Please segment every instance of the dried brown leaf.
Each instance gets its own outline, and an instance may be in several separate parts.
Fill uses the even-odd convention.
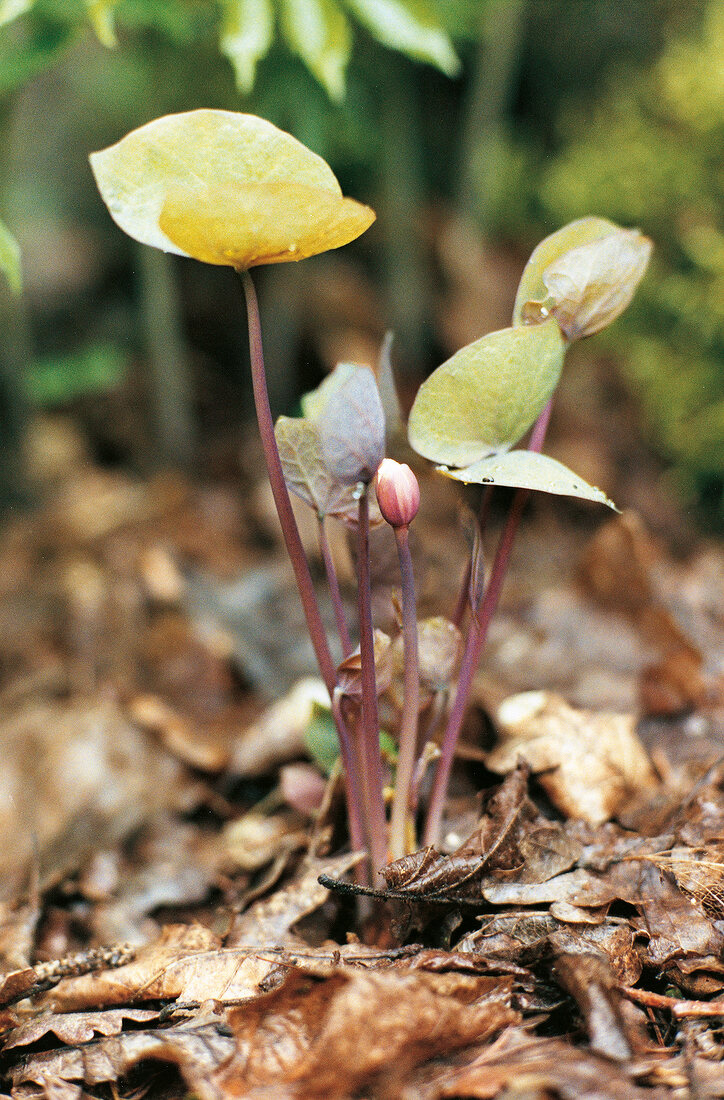
[[[358,863],[362,857],[358,852],[328,859],[310,858],[306,860],[297,876],[290,884],[275,892],[268,898],[256,902],[245,912],[237,917],[226,939],[227,947],[243,946],[260,948],[297,942],[290,929],[303,917],[313,912],[325,903],[329,895],[327,889],[317,881],[321,873],[333,878],[339,878]]]
[[[158,1010],[122,1008],[117,1010],[57,1014],[48,1013],[22,1024],[15,1028],[4,1041],[5,1049],[31,1045],[50,1033],[66,1045],[74,1045],[91,1041],[96,1035],[109,1036],[121,1034],[125,1020],[145,1023],[158,1018]]]
[[[655,777],[645,750],[635,732],[636,719],[633,715],[591,712],[572,708],[561,697],[549,692],[527,692],[507,699],[499,709],[497,717],[501,733],[501,743],[488,755],[486,763],[491,770],[504,773],[515,767],[521,758],[527,761],[553,802],[566,816],[581,818],[593,824],[600,824],[613,816],[629,794],[654,786]]]
[[[518,1014],[511,1008],[509,981],[461,974],[389,971],[340,973],[316,984],[301,973],[294,974],[280,990],[260,1000],[247,1011],[231,1010],[228,1020],[239,1044],[236,1058],[213,1077],[224,1095],[239,1096],[276,1089],[275,1095],[332,1100],[359,1094],[396,1096],[414,1067],[446,1052],[490,1041],[501,1029],[515,1022]]]

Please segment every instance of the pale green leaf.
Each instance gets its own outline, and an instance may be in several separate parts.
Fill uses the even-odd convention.
[[[449,37],[443,28],[432,6],[425,0],[345,0],[347,6],[372,35],[384,45],[405,54],[413,59],[433,64],[448,76],[456,76],[460,69],[460,63]]]
[[[300,402],[303,416],[311,420],[318,420],[332,396],[350,379],[359,368],[356,364],[343,362],[337,364],[333,371],[325,377],[321,383],[314,390],[309,392],[302,397]]]
[[[553,233],[540,242],[531,255],[522,275],[515,301],[513,316],[513,326],[522,324],[524,308],[528,302],[543,302],[548,292],[543,280],[543,275],[546,269],[572,248],[587,244],[616,231],[617,227],[614,223],[598,217],[587,217],[572,222]]]
[[[240,269],[259,264],[297,260],[350,242],[369,226],[376,215],[367,207],[343,197],[337,179],[325,161],[288,134],[259,117],[220,110],[203,109],[160,118],[134,131],[110,148],[91,155],[90,161],[101,194],[117,224],[134,239],[166,251]]]
[[[5,276],[12,291],[17,294],[21,293],[22,287],[21,257],[19,245],[2,221],[0,221],[0,270]]]
[[[351,487],[341,485],[332,475],[322,456],[318,426],[308,419],[281,417],[276,421],[275,434],[285,480],[289,490],[312,507],[320,518],[330,515],[353,522],[356,518],[358,506]]]
[[[37,0],[0,0],[0,26],[5,25],[31,9]]]
[[[90,22],[100,43],[107,48],[112,48],[118,45],[117,40],[113,9],[117,0],[86,0],[86,5]]]
[[[652,243],[637,230],[618,230],[589,243],[570,250],[544,270],[543,281],[549,293],[545,304],[569,340],[578,339],[595,334],[616,319],[629,304],[645,272],[652,250]]]
[[[334,0],[282,0],[281,23],[284,36],[290,48],[298,55],[334,101],[338,102],[344,97],[346,68],[350,57],[352,40],[347,19]]]
[[[506,450],[514,444],[536,420],[555,388],[561,372],[565,349],[565,342],[555,319],[550,319],[543,324],[506,329],[489,334],[462,349],[435,371],[420,387],[409,418],[408,433],[410,444],[420,454],[433,461],[455,466],[467,466],[490,454]]]
[[[440,468],[441,472],[452,478],[466,483],[495,485],[541,491],[557,495],[569,496],[604,504],[617,511],[615,504],[600,489],[593,487],[563,464],[545,455],[525,450],[514,450],[502,455],[485,458],[464,469],[452,470]]]
[[[386,435],[388,441],[404,434],[404,423],[393,372],[391,352],[393,340],[393,332],[386,332],[380,351],[377,370],[377,384],[385,417]]]
[[[266,54],[272,43],[274,31],[273,13],[270,0],[223,0],[223,17],[220,41],[220,49],[233,65],[237,86],[242,93],[247,94],[253,89],[257,64]]]

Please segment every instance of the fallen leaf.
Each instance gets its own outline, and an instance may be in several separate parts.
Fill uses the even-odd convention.
[[[630,793],[653,787],[655,779],[648,757],[635,732],[636,721],[633,715],[591,712],[572,708],[561,697],[549,692],[528,692],[511,697],[502,704],[497,715],[501,736],[500,743],[487,755],[486,764],[492,770],[501,774],[510,771],[522,757],[528,762],[554,804],[568,817],[576,817],[597,825],[614,816]]]

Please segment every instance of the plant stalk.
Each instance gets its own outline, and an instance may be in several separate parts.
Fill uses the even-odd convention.
[[[310,636],[322,677],[333,705],[337,678],[309,569],[294,515],[279,456],[266,385],[261,328],[257,297],[252,279],[247,271],[241,271],[248,317],[252,385],[259,428],[269,479],[287,551],[291,561]],[[333,712],[337,727],[344,770],[351,838],[353,845],[359,844],[364,835],[359,773],[351,746],[351,738],[341,711]]]
[[[383,780],[379,737],[380,731],[379,722],[371,599],[369,534],[369,487],[365,484],[359,499],[358,528],[358,608],[360,643],[364,772],[363,780],[367,791],[367,822],[369,833],[373,880],[387,861],[386,819],[383,792]]]
[[[445,799],[456,748],[466,710],[473,678],[478,665],[491,620],[496,609],[523,509],[530,493],[528,489],[517,489],[496,552],[492,570],[478,614],[472,616],[454,701],[450,711],[430,797],[423,839],[425,845],[438,845]],[[528,450],[539,452],[542,448],[552,409],[551,398],[541,413],[531,433]]]
[[[418,634],[414,577],[409,542],[409,525],[394,527],[402,582],[402,624],[404,659],[403,706],[399,738],[399,752],[397,765],[395,791],[392,809],[390,835],[390,854],[393,861],[407,854],[407,826],[417,750],[420,687],[418,653]]]

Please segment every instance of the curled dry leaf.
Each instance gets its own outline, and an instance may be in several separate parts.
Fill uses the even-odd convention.
[[[500,743],[487,757],[487,766],[496,773],[507,773],[522,759],[527,760],[554,804],[568,817],[580,818],[593,824],[599,824],[614,816],[629,794],[654,785],[655,779],[647,754],[636,733],[634,715],[591,712],[572,708],[561,697],[549,692],[527,692],[509,698],[500,706],[497,717],[501,738]]]
[[[256,116],[205,109],[161,117],[133,131],[112,147],[91,155],[91,164],[100,192],[118,226],[135,239],[166,251],[240,269],[260,264],[298,260],[346,244],[364,232],[376,217],[371,209],[343,196],[337,180],[327,163],[291,136]]]
[[[299,681],[287,694],[272,705],[241,735],[233,749],[230,770],[232,774],[252,777],[263,775],[273,770],[277,765],[305,755],[305,732],[318,707],[329,709],[330,701],[324,682],[312,676]]]
[[[389,636],[375,627],[374,634],[374,656],[376,676],[376,685],[378,694],[382,694],[390,685],[392,677],[392,642]],[[361,661],[360,647],[358,646],[351,654],[340,663],[337,670],[338,678],[338,689],[341,694],[355,698],[361,698],[362,692]]]
[[[491,454],[506,450],[520,439],[537,418],[555,389],[563,365],[565,343],[555,319],[536,326],[508,328],[487,335],[462,349],[439,367],[420,387],[411,411],[408,427],[409,442],[417,452],[430,460],[452,466],[468,466]]]

